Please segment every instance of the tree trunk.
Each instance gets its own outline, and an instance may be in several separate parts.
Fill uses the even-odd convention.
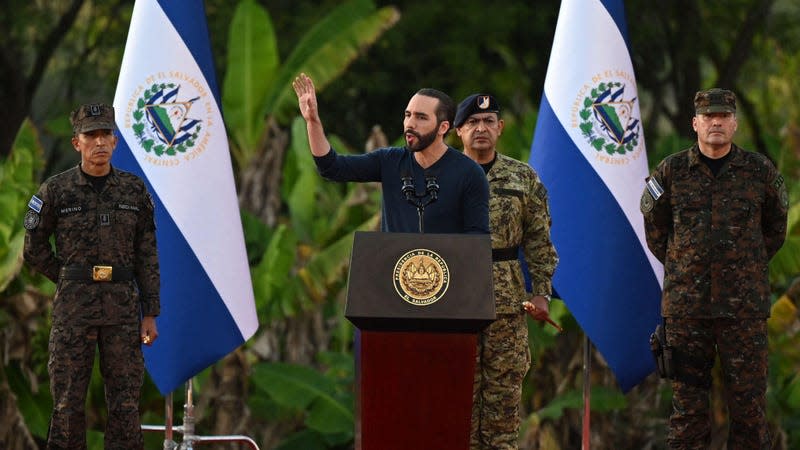
[[[268,118],[268,130],[263,150],[256,154],[247,166],[239,168],[241,176],[239,183],[239,201],[241,208],[253,214],[270,227],[275,227],[281,204],[280,188],[282,176],[282,169],[289,138],[288,132],[280,128],[273,118]]]

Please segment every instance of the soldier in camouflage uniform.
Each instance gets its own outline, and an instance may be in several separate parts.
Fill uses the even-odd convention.
[[[490,228],[493,251],[493,279],[497,319],[479,335],[474,388],[470,449],[518,449],[522,384],[531,363],[526,316],[526,311],[536,320],[548,319],[552,277],[557,263],[557,256],[550,238],[550,216],[546,190],[535,171],[528,165],[499,153],[495,148],[497,140],[502,132],[504,123],[499,117],[499,106],[493,95],[473,94],[460,103],[454,124],[464,146],[464,153],[482,166],[487,175],[490,188],[489,211]],[[534,294],[529,302],[518,254],[521,248],[523,252],[530,272]]]
[[[155,320],[159,312],[159,276],[152,200],[142,180],[135,175],[112,168],[110,159],[117,142],[113,107],[102,104],[82,105],[70,115],[74,134],[71,142],[81,156],[80,165],[46,180],[30,201],[24,224],[26,231],[24,257],[28,264],[57,284],[53,304],[48,369],[54,406],[48,436],[48,449],[86,449],[85,401],[96,350],[99,350],[100,369],[104,380],[108,417],[104,449],[142,449],[143,442],[138,409],[144,370],[141,344],[152,345],[158,335]],[[56,243],[53,251],[49,240],[52,235]]]
[[[668,440],[669,449],[707,449],[710,442],[711,429],[709,392],[712,382],[711,370],[718,355],[724,380],[724,393],[730,417],[728,449],[770,449],[770,439],[766,420],[767,348],[766,322],[770,307],[770,290],[768,278],[768,262],[783,244],[787,223],[788,194],[782,177],[766,156],[743,150],[731,142],[737,127],[735,94],[724,89],[712,89],[696,93],[694,100],[696,114],[692,122],[698,141],[693,147],[665,158],[648,179],[641,201],[649,249],[666,267],[661,311],[665,324],[667,345],[673,348],[673,403]]]

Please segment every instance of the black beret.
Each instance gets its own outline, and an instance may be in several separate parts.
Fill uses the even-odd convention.
[[[492,112],[499,113],[500,111],[499,104],[493,96],[488,94],[473,94],[465,98],[459,105],[455,116],[454,127],[458,128],[463,125],[469,116],[478,113],[483,113]]]

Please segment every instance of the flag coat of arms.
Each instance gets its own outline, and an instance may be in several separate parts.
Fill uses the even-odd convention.
[[[621,389],[626,392],[655,370],[655,364],[649,346],[649,335],[660,321],[660,304],[663,268],[647,248],[639,202],[649,173],[635,77],[628,48],[623,4],[621,0],[564,0],[561,5],[529,162],[539,174],[548,190],[552,216],[551,234],[560,258],[554,277],[554,287],[615,374]]]
[[[161,314],[157,319],[159,338],[152,347],[144,347],[146,369],[162,393],[168,393],[242,344],[255,333],[258,326],[251,280],[226,133],[220,110],[219,92],[214,73],[203,0],[180,1],[136,0],[114,101],[117,125],[120,139],[112,161],[115,166],[143,177],[155,201],[156,232],[161,276]]]

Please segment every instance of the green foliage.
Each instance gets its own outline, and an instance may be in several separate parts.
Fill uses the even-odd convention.
[[[275,231],[258,265],[252,268],[251,272],[258,313],[262,323],[268,323],[273,320],[295,316],[298,312],[309,309],[329,299],[336,299],[335,294],[344,287],[346,269],[352,244],[352,230],[344,230],[344,234],[337,240],[322,248],[312,251],[307,245],[301,244],[293,230],[281,224]],[[364,223],[356,226],[355,229],[374,229],[379,216],[375,215]],[[304,265],[300,267],[298,250],[308,254]],[[341,316],[341,311],[333,309],[334,314]]]
[[[352,371],[353,364],[352,357],[342,354],[325,354],[320,357],[333,364],[327,373],[321,373],[309,367],[280,363],[261,363],[254,366],[252,380],[256,393],[267,396],[275,403],[276,407],[294,415],[300,415],[307,429],[299,434],[289,438],[280,448],[329,448],[316,446],[323,442],[336,445],[345,444],[353,439],[354,421],[354,400],[352,383],[353,379]],[[302,447],[298,445],[310,445],[310,447]]]
[[[538,106],[560,0],[542,0],[535,2],[488,2],[480,0],[407,0],[402,2],[383,2],[378,4],[396,4],[402,13],[402,19],[371,48],[366,56],[355,61],[352,68],[335,81],[320,97],[327,128],[341,133],[348,141],[355,142],[365,139],[374,124],[380,124],[391,142],[395,136],[402,136],[402,111],[415,91],[423,87],[433,87],[449,94],[457,103],[471,93],[489,91],[498,98],[504,119],[525,114]],[[504,149],[510,149],[504,138],[500,141]],[[522,148],[531,147],[529,139]]]
[[[556,342],[559,336],[559,332],[549,324],[528,320],[529,342],[531,349],[534,367],[537,365],[538,356],[555,347]],[[565,303],[559,299],[553,299],[549,307],[550,317],[563,328],[567,332],[574,330],[579,331],[580,329],[577,322],[567,308]]]
[[[52,408],[52,401],[49,391],[49,384],[45,384],[39,385],[36,391],[32,391],[28,382],[17,364],[5,365],[5,370],[9,386],[16,396],[18,406],[32,435],[42,438],[46,438],[48,430],[50,415]]]
[[[263,255],[259,264],[251,269],[251,273],[258,314],[261,322],[266,323],[279,318],[294,316],[306,301],[306,297],[301,295],[299,283],[294,275],[295,258],[298,240],[291,228],[281,225],[275,230]]]
[[[0,292],[4,291],[12,280],[16,277],[22,266],[22,250],[25,232],[22,223],[27,201],[36,190],[35,174],[43,165],[41,146],[38,141],[38,134],[32,123],[26,120],[20,130],[14,143],[12,152],[6,160],[0,162],[0,184],[3,188],[0,192],[0,211],[4,211],[0,219]]]
[[[768,321],[769,339],[769,378],[767,395],[768,409],[768,414],[771,420],[781,424],[788,434],[789,448],[797,448],[800,443],[800,431],[796,425],[800,424],[800,375],[797,370],[800,365],[800,322],[797,305],[784,294],[772,305]]]
[[[243,0],[238,4],[229,29],[227,64],[227,72],[224,80],[222,101],[226,124],[231,133],[231,138],[235,144],[233,149],[252,149],[256,147],[264,131],[264,102],[280,64],[276,38],[269,12],[252,0]],[[236,156],[237,160],[242,161],[242,156]]]
[[[773,285],[782,286],[787,285],[789,281],[800,273],[800,202],[796,202],[790,208],[787,223],[787,237],[782,247],[769,263],[769,268],[770,280]]]
[[[558,420],[564,413],[565,409],[583,410],[583,392],[579,390],[571,390],[553,398],[544,408],[534,413],[542,419]],[[624,409],[627,405],[627,401],[624,395],[617,389],[613,389],[602,386],[593,386],[591,391],[590,400],[590,406],[592,411],[602,413]]]
[[[297,73],[306,72],[314,79],[318,90],[340,75],[365,47],[370,45],[400,18],[397,12],[392,6],[377,10],[370,0],[353,0],[343,3],[304,34],[283,65],[279,61],[276,37],[269,14],[252,0],[243,0],[238,6],[231,26],[228,44],[228,70],[225,78],[222,101],[228,129],[235,143],[233,154],[238,166],[243,168],[257,151],[267,129],[265,118],[272,115],[281,123],[288,123],[293,117],[290,112],[296,103],[291,83]]]
[[[350,0],[340,5],[311,28],[299,41],[275,80],[267,101],[265,114],[275,114],[279,121],[284,122],[291,117],[288,113],[295,102],[291,82],[298,73],[305,72],[314,79],[317,89],[321,90],[332,80],[342,74],[347,66],[367,47],[374,43],[382,34],[399,20],[399,13],[394,7],[386,7],[376,10],[371,0]]]
[[[293,226],[299,230],[303,239],[325,245],[340,238],[343,232],[351,231],[356,228],[355,224],[374,221],[374,213],[379,210],[380,200],[377,184],[366,185],[359,183],[336,183],[322,180],[316,170],[309,148],[303,120],[298,116],[293,123],[292,132],[292,143],[284,166],[281,193],[289,209],[289,216]],[[327,136],[331,144],[340,154],[352,154],[351,148],[334,135]]]
[[[280,225],[272,232],[252,218],[245,217],[244,226],[251,261],[258,261],[258,265],[251,269],[259,317],[267,321],[294,316],[299,312],[336,299],[336,293],[343,289],[352,240],[352,232],[361,229],[373,229],[377,227],[379,203],[377,195],[370,195],[368,188],[355,184],[326,183],[319,176],[308,147],[304,121],[297,116],[292,125],[292,141],[283,172],[281,193],[286,205],[291,226]],[[269,235],[268,244],[259,257],[250,252],[260,249],[253,236],[264,242]],[[342,316],[340,310],[332,309],[329,314]],[[346,151],[346,147],[340,143],[336,146]]]
[[[252,214],[242,208],[241,215],[245,245],[250,267],[254,267],[259,264],[273,233],[273,230]]]
[[[692,146],[696,142],[692,139],[689,139],[676,133],[671,133],[654,142],[648,141],[645,144],[647,145],[648,163],[651,168],[655,167],[662,159],[674,153]]]
[[[12,149],[7,159],[0,161],[0,228],[0,296],[0,300],[11,301],[26,290],[51,293],[54,285],[40,275],[32,276],[24,269],[22,255],[25,231],[22,225],[28,201],[37,188],[36,177],[43,164],[42,150],[38,132],[31,121],[26,120],[16,135]],[[17,404],[33,436],[46,437],[52,403],[49,393],[49,385],[39,379],[46,374],[47,335],[50,330],[46,320],[42,320],[41,326],[31,326],[13,322],[15,318],[11,310],[0,309],[0,345],[9,345],[16,334],[24,332],[30,334],[32,341],[30,348],[34,351],[21,361],[13,359],[0,371],[0,378],[6,377],[10,388],[17,398]],[[7,350],[0,352],[3,356],[8,355]]]
[[[87,450],[104,450],[104,433],[99,431],[90,429],[86,431]]]
[[[320,434],[309,429],[302,430],[290,436],[276,447],[275,450],[324,450],[332,448]]]

